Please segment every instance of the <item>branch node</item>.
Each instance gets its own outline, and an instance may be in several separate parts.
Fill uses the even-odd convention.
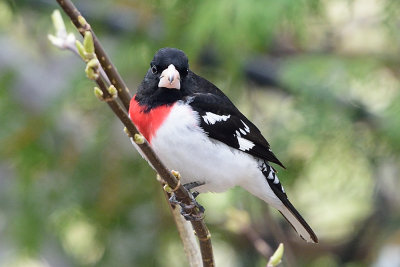
[[[96,58],[92,58],[94,59],[89,60],[87,64],[88,67],[91,68],[97,68],[95,69],[99,68],[100,65],[98,59]]]
[[[77,18],[78,21],[81,27],[79,30],[87,31],[90,30],[91,26],[90,28],[90,24],[88,24],[85,18],[81,15],[80,14]]]
[[[96,87],[94,87],[94,93],[97,98],[101,101],[102,101],[104,100],[103,95],[103,93],[100,88]]]
[[[211,239],[211,234],[208,230],[206,237],[202,237],[198,236],[199,235],[195,232],[194,232],[197,237],[198,237],[199,241],[203,241],[203,242],[207,241]]]
[[[99,76],[98,72],[97,74],[96,71],[94,69],[87,66],[85,70],[85,72],[88,78],[92,80],[97,80]]]
[[[89,60],[86,66],[85,71],[86,74],[89,79],[93,80],[97,80],[99,77],[99,67],[100,65],[98,60],[96,59],[98,58],[94,58],[90,60]]]
[[[124,132],[126,133],[128,137],[132,138],[132,136],[128,129],[126,128],[128,127],[124,127]]]
[[[180,174],[178,171],[173,170],[171,171],[172,175],[173,175],[177,178],[176,179],[180,180],[181,179],[181,175]]]
[[[103,97],[103,101],[106,102],[110,102],[115,100],[116,98],[112,96],[108,96],[110,97]]]
[[[97,98],[101,101],[106,102],[114,101],[116,98],[116,97],[112,95],[104,96],[104,92],[98,87],[94,87],[94,93]],[[129,137],[129,134],[128,135]]]
[[[108,89],[108,91],[114,100],[115,99],[118,97],[118,92],[114,85],[110,85]]]
[[[179,188],[181,184],[181,182],[179,179],[178,182],[175,188],[172,189],[168,184],[166,184],[164,185],[164,189],[166,192],[172,194],[170,193],[176,192]]]
[[[136,134],[138,133],[134,134],[133,138],[135,143],[139,145],[143,144],[145,141],[144,136],[140,134]]]

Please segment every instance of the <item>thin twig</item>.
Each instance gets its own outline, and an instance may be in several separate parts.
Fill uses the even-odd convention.
[[[72,52],[77,56],[82,59],[80,55],[76,46],[76,40],[75,35],[71,34],[73,33],[68,34],[67,32],[63,21],[59,21],[59,19],[62,19],[59,11],[55,10],[52,15],[53,23],[56,28],[56,35],[48,34],[48,38],[52,44],[60,49],[64,50],[68,50]],[[103,66],[99,66],[99,73],[102,79],[109,85],[111,85],[111,82],[109,80],[107,75],[102,67]]]
[[[57,0],[57,1],[83,36],[87,30],[92,33],[96,56],[100,59],[100,63],[112,84],[117,88],[119,98],[123,104],[123,107],[117,102],[113,95],[109,92],[108,87],[100,75],[94,80],[102,92],[102,96],[105,101],[125,126],[131,137],[142,136],[130,119],[127,113],[131,96],[125,84],[114,66],[106,54],[95,35],[90,26],[72,3],[70,0]],[[146,140],[142,137],[143,141],[138,143],[139,148],[163,180],[172,188],[179,187],[175,192],[177,200],[189,205],[191,202],[191,198],[190,194],[179,182],[163,164],[151,148]],[[203,220],[197,221],[190,221],[199,241],[203,266],[214,266],[214,260],[211,242],[210,234]],[[199,211],[195,207],[189,210],[190,214],[199,216]]]
[[[93,38],[96,54],[99,60],[102,67],[110,79],[111,83],[117,88],[119,97],[121,100],[126,110],[129,110],[129,105],[131,97],[129,93],[129,89],[125,83],[122,79],[116,68],[111,61],[100,43],[97,38],[94,32],[79,11],[70,0],[57,0],[57,1],[67,15],[68,15],[75,26],[83,36],[86,31],[91,31]]]

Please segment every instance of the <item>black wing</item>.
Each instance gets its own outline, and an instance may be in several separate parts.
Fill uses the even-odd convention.
[[[259,129],[242,114],[224,94],[219,89],[214,86],[209,90],[203,89],[192,94],[187,99],[188,104],[200,114],[200,127],[207,133],[209,137],[224,143],[229,146],[270,162],[275,163],[285,168],[283,164],[279,161],[270,149],[270,145],[262,135]],[[219,91],[217,95],[215,90]]]

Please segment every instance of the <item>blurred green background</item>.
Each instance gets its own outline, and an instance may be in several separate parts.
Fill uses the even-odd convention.
[[[260,238],[275,249],[279,242],[285,242],[284,266],[400,266],[400,85],[400,0],[247,0],[172,0],[130,1],[86,0],[75,3],[90,23],[133,93],[142,79],[156,50],[168,46],[180,48],[189,55],[191,69],[220,87],[260,129],[270,142],[275,153],[288,168],[278,172],[292,202],[315,230],[320,239],[320,245],[309,245],[299,239],[282,217],[259,200],[238,188],[222,194],[204,194],[197,199],[206,207],[206,221],[212,234],[217,266],[265,266],[266,261],[256,240]],[[121,124],[107,107],[95,98],[92,91],[94,84],[85,77],[83,63],[71,53],[58,50],[49,43],[46,34],[54,32],[49,14],[58,6],[52,0],[0,0],[0,266],[188,266],[181,243],[160,187],[152,170],[131,146]],[[67,27],[78,36],[69,21]]]

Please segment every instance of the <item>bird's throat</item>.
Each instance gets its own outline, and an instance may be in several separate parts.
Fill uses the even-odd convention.
[[[164,105],[158,106],[147,111],[147,107],[139,104],[136,100],[134,95],[130,103],[129,115],[132,121],[150,144],[152,139],[152,138],[163,123],[172,109],[174,105]]]

